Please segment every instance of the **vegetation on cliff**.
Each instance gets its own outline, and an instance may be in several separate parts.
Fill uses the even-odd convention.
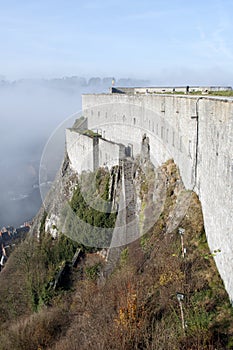
[[[52,350],[93,349],[173,349],[224,350],[233,348],[233,311],[213,259],[213,254],[220,254],[217,247],[215,253],[209,251],[205,235],[200,202],[194,193],[190,194],[190,202],[187,211],[179,223],[172,231],[167,229],[177,200],[177,188],[180,184],[179,174],[173,162],[169,161],[161,169],[166,178],[166,196],[163,209],[157,221],[145,235],[129,245],[122,251],[120,260],[113,273],[104,279],[101,272],[106,264],[105,260],[96,252],[85,251],[77,266],[68,270],[63,284],[55,290],[52,283],[61,264],[71,261],[78,244],[63,235],[55,240],[45,233],[42,224],[40,241],[30,237],[15,250],[0,276],[0,309],[2,317],[0,323],[0,349],[31,350],[48,349]],[[82,203],[78,186],[70,203],[77,212],[81,207],[83,215],[88,217],[87,209]],[[97,179],[102,196],[108,196],[108,175],[103,171]],[[141,199],[144,204],[150,195],[150,182],[140,188]],[[144,207],[144,223],[153,212],[152,203]],[[177,298],[177,292],[185,296],[180,303]],[[185,229],[182,242],[179,228]],[[185,323],[182,324],[181,305]]]
[[[61,221],[64,222],[64,230],[67,236],[76,241],[80,242],[86,251],[91,251],[96,250],[95,247],[109,246],[111,241],[112,233],[115,223],[117,215],[117,212],[111,210],[111,203],[109,199],[110,195],[110,191],[109,187],[110,183],[110,173],[104,169],[100,169],[95,172],[86,173],[81,176],[79,182],[77,182],[73,195],[69,203],[64,208],[62,212],[62,217]]]

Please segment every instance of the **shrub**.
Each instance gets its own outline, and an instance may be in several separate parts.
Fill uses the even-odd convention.
[[[92,266],[86,267],[85,271],[87,278],[91,280],[95,280],[99,275],[101,267],[101,264],[100,263],[96,263],[96,264]]]
[[[8,328],[3,330],[4,332],[1,337],[1,344],[0,346],[1,350],[7,350],[11,349],[18,350],[32,350],[43,349],[47,348],[53,344],[61,335],[65,333],[69,323],[68,313],[62,310],[54,308],[53,310],[49,310],[45,309],[38,313],[30,316],[26,318],[20,320],[12,325]]]

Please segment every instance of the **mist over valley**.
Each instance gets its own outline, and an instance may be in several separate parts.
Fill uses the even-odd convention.
[[[112,77],[106,78],[91,78],[87,80],[81,77],[65,77],[67,78],[28,80],[19,80],[12,82],[2,79],[0,83],[0,118],[1,122],[0,155],[1,178],[0,183],[0,227],[11,225],[17,227],[25,221],[30,220],[35,216],[42,203],[39,185],[39,171],[41,159],[45,145],[58,126],[61,125],[54,141],[54,157],[53,161],[54,167],[46,180],[52,182],[59,167],[63,156],[65,140],[65,128],[72,126],[72,115],[81,111],[81,94],[90,93],[107,92],[112,82]],[[144,81],[128,79],[118,79],[117,84],[122,86],[139,85],[148,85],[149,81]],[[67,123],[63,122],[68,118]]]

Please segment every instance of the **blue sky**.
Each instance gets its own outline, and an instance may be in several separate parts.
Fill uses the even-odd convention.
[[[10,0],[6,1],[0,0],[0,74],[9,79],[28,78],[45,78],[77,75],[89,77],[94,76],[104,76],[127,77],[151,79],[159,84],[204,83],[233,85],[233,22],[232,18],[233,8],[233,0],[190,1],[184,0],[120,0],[116,1],[106,0]]]

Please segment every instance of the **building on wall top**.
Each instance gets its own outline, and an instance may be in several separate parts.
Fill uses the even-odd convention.
[[[232,91],[232,87],[228,86],[171,86],[163,87],[165,86],[151,87],[134,87],[130,88],[126,87],[113,87],[113,85],[110,89],[110,93],[131,94],[138,95],[143,94],[156,94],[165,93],[163,94],[170,93],[182,93],[186,94],[193,93],[207,94],[211,92],[224,91]]]

